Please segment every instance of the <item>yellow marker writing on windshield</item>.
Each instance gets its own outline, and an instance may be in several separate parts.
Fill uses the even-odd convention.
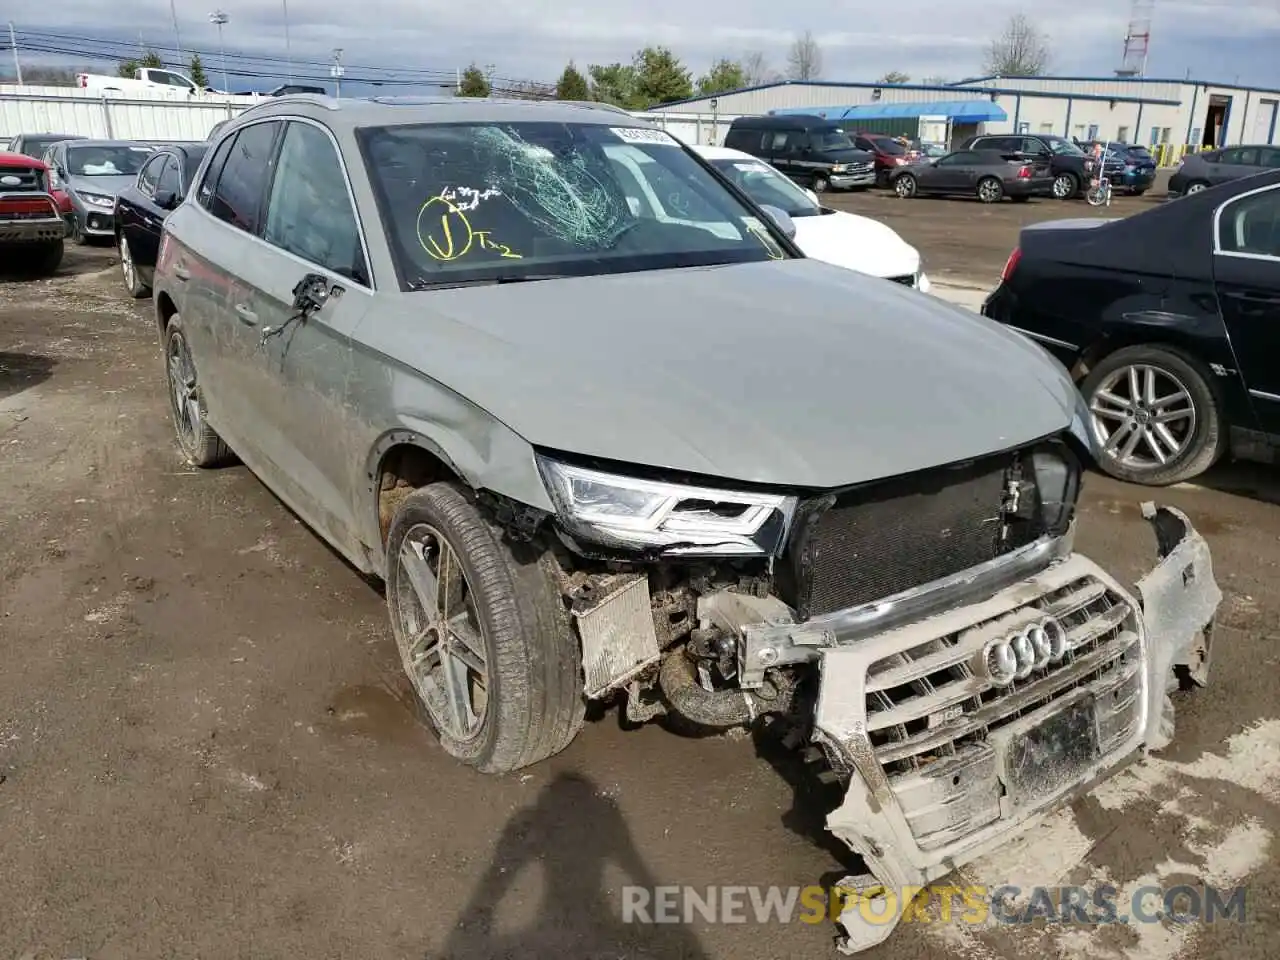
[[[417,218],[417,230],[420,243],[426,253],[433,258],[445,262],[457,260],[475,249],[489,250],[504,258],[522,259],[522,255],[512,251],[506,246],[490,239],[488,231],[477,231],[473,229],[465,212],[450,200],[442,195],[430,198],[422,207]]]

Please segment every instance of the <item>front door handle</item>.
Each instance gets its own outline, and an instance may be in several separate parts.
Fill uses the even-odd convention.
[[[175,278],[184,282],[190,279],[190,272],[184,267],[180,266],[176,266],[173,271]]]
[[[257,326],[259,321],[257,314],[244,304],[237,304],[234,308],[236,314],[239,320],[246,325],[251,326]]]

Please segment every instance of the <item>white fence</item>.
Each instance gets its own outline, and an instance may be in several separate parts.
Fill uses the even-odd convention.
[[[169,140],[203,141],[214,125],[237,114],[260,99],[255,97],[210,95],[182,99],[149,97],[142,92],[113,91],[105,95],[92,93],[78,88],[0,85],[0,141],[21,133],[66,133],[108,139]]]
[[[113,91],[103,96],[75,88],[0,85],[0,142],[20,133],[67,133],[107,139],[203,141],[216,123],[231,118],[261,100],[257,97],[209,95],[187,99],[159,98],[140,92]],[[636,117],[654,122],[688,144],[721,144],[732,117],[695,114],[636,113]]]

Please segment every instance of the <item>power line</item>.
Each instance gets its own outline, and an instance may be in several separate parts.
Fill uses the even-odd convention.
[[[135,55],[130,50],[132,42],[71,34],[62,34],[26,29],[17,31],[19,47],[34,52],[53,53],[74,56],[121,60],[133,59]],[[368,73],[372,72],[401,75],[383,82],[409,83],[422,82],[415,78],[446,79],[456,77],[456,68],[447,69],[416,67],[402,68],[363,64],[343,64],[347,69]],[[255,54],[226,51],[227,61],[252,62],[309,66],[327,74],[330,61],[292,59],[265,54]],[[146,45],[162,56],[166,53],[180,57],[198,53],[203,58],[221,54],[214,49],[189,46],[182,50],[160,42]],[[493,76],[493,82],[515,85],[552,85],[524,78]],[[247,74],[228,70],[240,77]]]

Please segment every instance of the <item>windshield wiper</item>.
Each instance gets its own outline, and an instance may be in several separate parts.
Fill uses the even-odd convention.
[[[519,283],[568,278],[575,275],[569,274],[548,273],[544,274],[529,274],[517,276],[506,276],[483,278],[472,278],[463,280],[418,278],[409,282],[408,286],[410,290],[415,291]]]

